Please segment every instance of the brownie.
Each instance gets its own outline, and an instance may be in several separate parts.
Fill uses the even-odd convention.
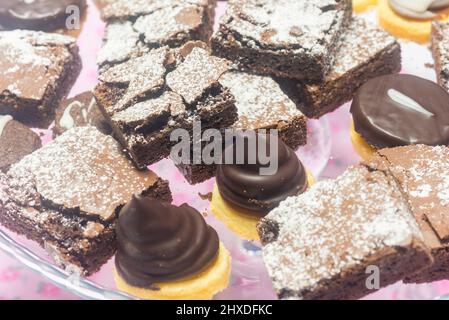
[[[26,126],[16,121],[10,116],[0,116],[0,171],[6,172],[12,164],[19,162],[22,158],[38,149],[42,146],[41,140],[39,136]]]
[[[210,55],[208,51],[199,46],[195,45],[186,49],[186,45],[180,49],[170,49],[166,47],[155,49],[141,56],[116,65],[108,69],[99,76],[100,83],[95,90],[95,95],[100,108],[112,127],[117,138],[127,150],[137,167],[143,168],[169,156],[171,148],[178,142],[170,139],[171,133],[177,129],[184,129],[191,134],[194,122],[201,121],[202,129],[227,127],[236,121],[237,115],[233,97],[229,90],[222,87],[219,82],[219,77],[228,70],[228,63],[222,59]]]
[[[406,282],[423,283],[449,279],[449,178],[447,174],[449,170],[449,148],[441,146],[434,147],[421,145],[401,147],[389,149],[382,149],[371,160],[368,165],[373,168],[388,171],[397,180],[408,200],[410,207],[416,218],[425,237],[425,243],[430,248],[434,263],[429,267],[406,278]]]
[[[141,194],[164,201],[171,201],[171,194],[167,183],[150,171],[138,171],[121,151],[121,147],[112,137],[100,133],[94,126],[73,128],[11,167],[7,174],[0,176],[0,222],[9,229],[36,241],[49,251],[56,263],[70,270],[87,276],[97,271],[115,252],[116,248],[114,228],[118,211],[130,200],[133,194]]]
[[[284,78],[316,80],[322,80],[331,67],[334,56],[338,47],[339,36],[349,22],[352,11],[352,2],[348,0],[311,0],[307,1],[289,0],[234,0],[229,3],[227,11],[220,21],[219,30],[212,36],[211,43],[214,53],[235,62],[240,69],[260,74],[266,74]]]
[[[352,99],[356,91],[369,80],[378,76],[395,73],[401,71],[401,48],[398,42],[386,32],[360,18],[354,18],[340,40],[342,44],[336,53],[334,62],[324,80],[320,82],[304,82],[298,84],[299,97],[302,102],[299,107],[309,118],[319,118],[325,114],[333,111],[344,103]]]
[[[322,181],[313,186],[309,191],[300,196],[288,198],[259,223],[258,229],[263,245],[263,258],[279,298],[284,299],[358,299],[377,290],[367,285],[369,276],[373,274],[370,267],[378,267],[379,287],[385,287],[430,264],[431,260],[429,251],[423,242],[423,236],[411,212],[394,179],[382,171],[370,170],[364,166],[350,167],[342,176],[334,180]]]
[[[280,138],[291,148],[295,150],[299,147],[307,143],[307,119],[299,110],[296,103],[282,90],[280,85],[270,76],[262,76],[235,70],[231,70],[223,75],[220,79],[221,86],[230,89],[235,98],[238,115],[238,120],[231,128],[242,130],[277,129]],[[216,165],[196,164],[176,164],[189,183],[194,184],[203,182],[215,176],[216,169]]]
[[[81,68],[81,60],[79,56],[75,38],[63,35],[30,31],[17,30],[0,32],[0,50],[3,54],[0,58],[0,72],[2,76],[0,80],[0,115],[11,115],[18,121],[32,127],[47,128],[54,119],[55,108],[68,93],[79,75]]]
[[[56,110],[55,125],[53,129],[53,136],[55,137],[75,127],[91,125],[96,127],[101,132],[105,134],[111,134],[112,130],[104,117],[97,104],[93,93],[89,91],[80,94],[72,98],[63,100]]]
[[[167,45],[171,47],[177,47],[191,40],[201,40],[208,43],[213,31],[216,0],[151,0],[143,1],[115,0],[103,2],[101,10],[103,19],[112,24],[121,22],[131,26],[135,33],[139,34],[140,38],[144,44],[151,48],[155,48]],[[118,35],[110,34],[109,39],[113,38],[118,39]]]
[[[439,84],[449,91],[449,22],[444,23],[442,22],[434,22],[432,26],[432,50],[435,61],[435,66],[437,74],[438,82]]]

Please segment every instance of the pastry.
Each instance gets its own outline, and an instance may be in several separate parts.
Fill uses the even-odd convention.
[[[227,71],[229,66],[227,61],[210,55],[208,51],[196,45],[189,51],[172,50],[166,47],[155,49],[139,57],[133,58],[109,68],[100,74],[99,78],[100,82],[95,89],[95,95],[100,108],[114,131],[115,135],[126,149],[137,167],[143,168],[169,156],[171,149],[176,143],[169,138],[175,129],[184,129],[188,132],[193,132],[193,122],[201,121],[202,129],[229,127],[238,118],[232,94],[220,85],[219,79],[222,74]]]
[[[27,127],[19,122],[15,121],[11,116],[5,115],[7,116],[0,116],[0,171],[6,172],[12,164],[19,162],[22,158],[38,149],[42,146],[41,140],[38,134],[37,134]]]
[[[212,36],[211,43],[214,53],[232,61],[241,69],[259,74],[265,74],[285,78],[315,80],[322,80],[331,67],[333,58],[338,47],[339,37],[349,23],[352,12],[352,2],[348,0],[330,0],[323,4],[321,0],[300,1],[296,0],[237,0],[229,3],[226,13],[221,19],[219,30]]]
[[[352,137],[356,150],[361,150],[361,156],[371,153],[369,146],[374,150],[384,148],[417,144],[423,144],[433,146],[449,144],[449,94],[441,87],[433,82],[410,75],[387,75],[370,80],[358,90],[352,104],[351,109],[354,125]]]
[[[428,268],[418,270],[404,280],[408,283],[427,283],[449,279],[449,195],[448,191],[449,179],[447,173],[449,169],[449,148],[444,146],[433,147],[421,145],[381,149],[367,164],[370,168],[387,171],[397,180],[408,200],[409,205],[417,221],[424,236],[425,244],[430,248],[433,262]]]
[[[262,76],[235,70],[231,70],[223,75],[219,81],[223,87],[229,89],[236,101],[235,105],[237,109],[238,117],[237,121],[231,127],[235,129],[242,130],[277,129],[279,136],[291,149],[296,150],[300,146],[305,145],[307,141],[307,119],[297,107],[298,103],[287,95],[276,80],[269,76]],[[187,164],[181,163],[175,163],[189,183],[194,184],[203,182],[215,176],[217,167],[217,164],[192,164],[193,162]],[[193,144],[191,147],[191,153],[193,156]]]
[[[81,71],[81,60],[75,38],[63,35],[21,30],[14,31],[0,31],[0,72],[2,76],[0,80],[0,115],[10,115],[16,120],[30,127],[47,128],[55,118],[55,107],[66,97]]]
[[[112,130],[98,107],[98,106],[92,92],[84,92],[72,98],[62,101],[56,110],[55,125],[53,129],[53,134],[55,137],[75,127],[91,125],[96,127],[101,132],[105,134],[111,134]]]
[[[326,300],[339,299],[358,299],[396,282],[431,264],[430,253],[424,242],[424,238],[412,213],[394,178],[381,171],[371,170],[364,166],[357,166],[349,169],[337,179],[319,182],[302,195],[291,197],[284,201],[261,221],[258,228],[263,246],[263,258],[279,299],[322,299]]]
[[[138,171],[122,152],[120,145],[110,136],[101,133],[94,127],[88,126],[71,129],[11,167],[5,176],[0,173],[0,223],[11,230],[39,243],[49,252],[55,263],[74,273],[87,276],[96,272],[112,257],[116,250],[115,233],[116,215],[122,206],[131,200],[133,194],[141,194],[163,201],[171,201],[171,194],[167,182],[161,179],[154,173],[148,170]]]
[[[431,32],[432,20],[449,21],[449,0],[415,0],[411,1],[407,0],[379,0],[378,13],[380,25],[396,37],[411,40],[420,43],[428,43]]]
[[[276,138],[273,136],[266,138],[259,134],[257,139],[258,145],[254,151],[246,142],[244,152],[244,164],[236,164],[220,164],[217,171],[216,182],[212,197],[211,211],[218,219],[222,221],[234,232],[246,240],[259,240],[256,228],[257,222],[288,197],[300,194],[306,191],[309,186],[313,184],[313,177],[307,171],[294,153],[282,140],[278,140],[277,159],[278,167],[275,173],[263,174],[261,168],[266,167],[257,155],[255,164],[250,163],[249,155],[254,154],[258,155],[259,146],[263,143],[267,145],[266,150],[270,150],[270,146]],[[235,150],[236,144],[229,147]]]
[[[358,13],[365,11],[369,8],[374,6],[377,4],[378,0],[352,0],[353,10]]]
[[[117,227],[117,236],[118,248],[116,256],[115,278],[118,289],[140,298],[146,299],[169,300],[208,300],[228,286],[231,266],[231,259],[229,253],[220,241],[216,232],[213,228],[207,225],[202,215],[195,209],[185,204],[178,207],[155,200],[135,196],[120,212]]]

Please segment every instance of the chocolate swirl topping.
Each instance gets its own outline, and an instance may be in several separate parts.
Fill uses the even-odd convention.
[[[435,83],[412,75],[398,74],[400,75],[389,75],[376,78],[369,81],[358,90],[351,106],[351,110],[356,131],[371,145],[377,148],[393,147],[420,144],[433,146],[442,145],[449,145],[449,94],[441,87]]]
[[[116,267],[119,274],[125,281],[131,285],[144,288],[153,288],[155,284],[162,282],[183,279],[201,272],[215,260],[218,254],[219,246],[219,239],[215,230],[207,225],[202,215],[195,209],[185,204],[179,207],[157,201],[149,198],[134,196],[132,200],[121,210],[116,230],[117,234],[118,250],[116,256]]]
[[[278,169],[275,174],[269,175],[260,175],[260,168],[264,167],[259,160],[259,156],[256,155],[257,164],[248,164],[248,154],[254,152],[258,155],[258,148],[251,150],[247,143],[245,146],[244,164],[225,164],[218,167],[216,180],[219,191],[224,200],[233,206],[250,214],[259,217],[263,217],[279,205],[279,203],[289,197],[303,193],[308,187],[307,173],[304,167],[292,149],[289,148],[285,143],[278,139],[278,146],[277,150],[278,162]],[[262,138],[267,145],[266,149],[268,155],[271,159],[270,148],[270,143],[277,137],[271,136],[268,138],[258,135],[258,147]],[[231,147],[235,148],[235,144]]]

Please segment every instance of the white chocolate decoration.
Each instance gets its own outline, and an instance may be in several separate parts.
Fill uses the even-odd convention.
[[[422,114],[427,117],[432,117],[435,115],[434,114],[430,112],[423,107],[417,102],[411,98],[400,92],[394,89],[390,89],[389,91],[388,89],[388,95],[391,99],[399,104],[403,107],[405,107],[413,110]]]
[[[449,6],[449,0],[412,0],[414,1],[406,0],[390,0],[389,3],[393,10],[399,14],[410,18],[419,19],[432,19],[437,17],[436,13],[430,10],[436,10],[443,9]]]
[[[9,121],[13,120],[12,116],[7,115],[3,116],[0,115],[0,136],[1,136],[6,125]]]
[[[65,110],[60,120],[60,125],[63,129],[69,130],[73,128],[75,124],[75,120],[73,118],[71,114],[71,112],[73,108],[77,108],[81,109],[81,113],[84,120],[87,124],[89,121],[88,116],[95,104],[95,99],[93,98],[89,106],[86,108],[81,102],[77,101],[72,102]]]

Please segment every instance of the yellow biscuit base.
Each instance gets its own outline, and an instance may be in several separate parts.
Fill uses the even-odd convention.
[[[389,0],[379,0],[378,11],[379,22],[381,26],[391,33],[395,37],[414,41],[420,43],[427,43],[430,37],[432,20],[418,20],[405,17],[397,14],[389,5]],[[445,21],[449,21],[449,10],[444,10],[439,14],[438,20]]]
[[[218,186],[215,184],[212,196],[211,206],[211,210],[217,219],[221,221],[232,231],[244,240],[253,241],[259,241],[260,239],[256,227],[260,220],[261,219],[250,213],[246,213],[239,210],[228,204],[222,197],[218,189]],[[307,177],[309,186],[312,186],[315,182],[313,175],[309,172],[307,172]]]
[[[351,121],[350,135],[351,141],[356,151],[363,160],[368,160],[376,151],[376,149],[369,145],[363,138],[360,134],[356,132],[355,128],[354,123],[355,122]]]
[[[187,279],[154,284],[160,290],[153,290],[144,288],[140,288],[129,285],[114,269],[114,276],[117,288],[121,291],[141,299],[154,300],[211,300],[215,295],[228,287],[231,269],[231,257],[228,251],[222,243],[220,243],[218,256],[215,262],[200,273]]]
[[[354,0],[352,1],[353,5],[353,10],[358,13],[366,11],[367,9],[376,5],[378,0]]]

